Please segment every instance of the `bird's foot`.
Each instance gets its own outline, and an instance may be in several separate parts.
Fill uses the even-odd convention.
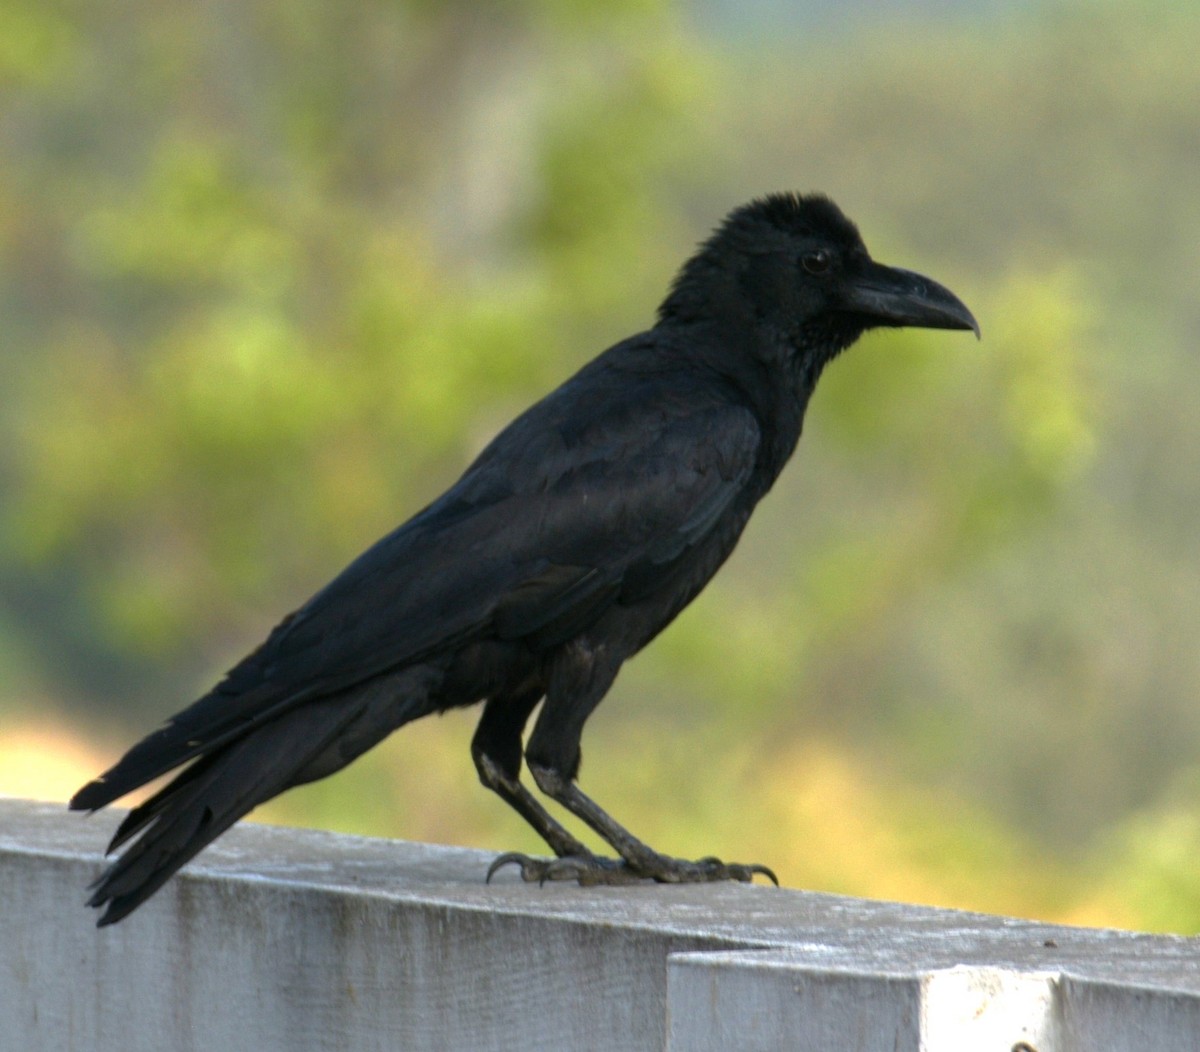
[[[732,881],[750,883],[757,874],[763,876],[779,887],[779,881],[771,868],[761,864],[726,863],[712,856],[692,861],[654,854],[639,868],[644,875],[660,883],[699,883]]]
[[[496,858],[487,871],[486,882],[490,882],[493,876],[506,865],[516,865],[519,869],[522,881],[543,884],[549,881],[573,881],[582,886],[627,884],[640,882],[649,878],[634,871],[622,860],[590,855],[570,855],[557,858],[538,858],[515,852],[509,852]]]
[[[487,882],[503,867],[510,864],[517,865],[524,882],[573,881],[582,886],[611,885],[625,885],[647,881],[663,883],[751,882],[756,874],[764,876],[777,886],[779,882],[772,870],[761,864],[725,863],[713,856],[694,861],[677,859],[652,853],[635,866],[624,860],[589,855],[574,855],[550,859],[536,858],[511,851],[498,857],[488,869]]]

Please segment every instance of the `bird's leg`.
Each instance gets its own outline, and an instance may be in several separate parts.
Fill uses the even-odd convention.
[[[540,789],[580,818],[616,850],[625,865],[615,864],[607,859],[564,857],[546,863],[545,872],[536,873],[537,879],[575,879],[582,884],[612,884],[647,879],[662,883],[692,883],[726,881],[750,882],[756,874],[765,876],[777,885],[778,880],[769,868],[760,864],[725,863],[713,856],[691,861],[660,854],[629,832],[581,790],[574,781],[549,768],[530,763],[530,769]]]
[[[589,854],[586,847],[549,814],[544,807],[520,781],[521,733],[530,713],[542,696],[541,686],[530,684],[517,691],[489,698],[471,744],[472,757],[482,784],[496,793],[518,813],[544,839],[556,856],[582,857]],[[488,881],[497,868],[510,862],[519,864],[525,856],[509,853],[498,857],[488,871]]]
[[[514,853],[498,858],[489,871],[489,876],[506,863],[518,864],[524,881],[574,880],[582,884],[623,884],[647,880],[668,883],[688,883],[733,880],[748,882],[758,873],[778,883],[772,871],[761,865],[726,864],[712,857],[693,862],[660,855],[625,829],[576,786],[575,779],[580,759],[579,743],[584,722],[613,681],[617,668],[604,662],[604,654],[577,644],[565,649],[552,669],[546,701],[526,750],[526,761],[539,788],[583,821],[616,850],[619,859],[600,858],[588,851],[560,851],[560,844],[549,838],[532,814],[554,822],[531,796],[528,802],[538,810],[528,813],[523,806],[513,803],[555,850],[557,859],[545,860]]]
[[[557,856],[588,854],[586,847],[549,814],[543,806],[518,779],[509,778],[491,758],[485,754],[477,760],[476,766],[483,784],[494,791],[520,814],[546,842]]]

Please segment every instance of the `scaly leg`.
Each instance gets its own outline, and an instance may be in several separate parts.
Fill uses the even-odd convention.
[[[537,859],[516,852],[498,857],[489,870],[489,878],[505,864],[517,864],[525,881],[574,880],[584,885],[631,883],[646,880],[668,883],[691,883],[735,880],[749,883],[757,873],[779,884],[772,870],[759,864],[724,863],[712,856],[693,862],[659,854],[619,824],[574,784],[580,761],[579,742],[585,720],[616,677],[616,668],[604,665],[602,656],[578,644],[566,650],[553,669],[545,703],[526,751],[526,761],[539,788],[583,821],[618,852],[619,859],[600,858],[585,849],[573,851],[563,839],[553,839],[543,831],[542,817],[566,837],[570,837],[515,779],[511,780],[529,800],[513,804],[555,850],[556,860]],[[531,703],[521,723],[532,709]]]
[[[582,856],[588,854],[587,848],[555,820],[520,781],[521,735],[529,715],[543,695],[540,685],[532,682],[513,692],[489,698],[471,744],[472,756],[482,784],[496,793],[517,812],[546,842],[557,856]],[[488,881],[498,867],[512,860],[508,854],[497,859],[488,872]]]

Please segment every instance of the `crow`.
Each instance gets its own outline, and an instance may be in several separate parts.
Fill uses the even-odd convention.
[[[183,770],[121,821],[107,852],[133,842],[90,888],[101,927],[126,917],[203,848],[253,808],[292,787],[331,775],[410,720],[456,707],[484,703],[470,749],[479,777],[539,833],[555,857],[501,854],[486,876],[511,863],[525,880],[569,879],[586,885],[775,878],[765,866],[665,857],[629,833],[577,786],[583,726],[626,660],[646,646],[695,598],[733,550],[748,520],[798,444],[806,407],[824,367],[867,330],[880,326],[980,330],[970,311],[951,291],[924,276],[873,262],[854,224],[825,196],[779,193],[734,209],[682,267],[650,328],[606,350],[501,431],[448,491],[366,551],[277,627],[213,689],[130,749],[111,769],[79,790],[68,806],[93,812],[178,767]],[[550,814],[520,778],[523,759],[538,789],[582,821],[614,849],[616,857],[596,856]],[[539,702],[541,709],[523,748],[525,726]]]

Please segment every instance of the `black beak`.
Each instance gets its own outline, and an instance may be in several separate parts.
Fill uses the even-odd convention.
[[[863,272],[850,280],[843,296],[842,308],[869,319],[871,325],[971,330],[980,338],[979,325],[967,307],[945,287],[928,278],[913,272],[869,262]]]

